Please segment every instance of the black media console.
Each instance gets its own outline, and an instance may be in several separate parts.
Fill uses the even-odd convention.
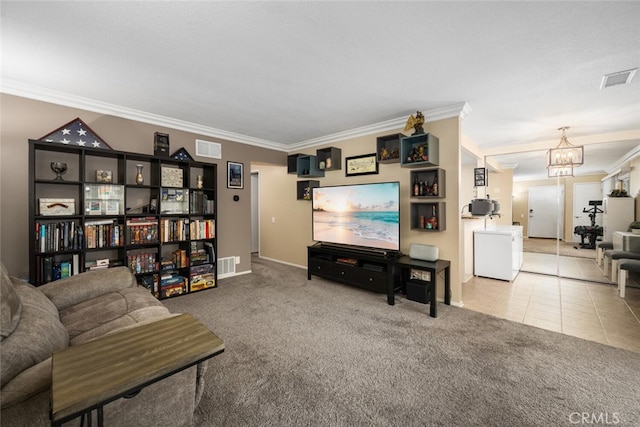
[[[450,306],[451,298],[450,273],[450,261],[440,259],[434,262],[422,261],[398,254],[389,255],[317,243],[308,247],[308,281],[313,274],[327,279],[379,293],[386,293],[388,305],[395,305],[395,291],[399,289],[406,291],[408,286],[418,286],[418,290],[425,296],[415,300],[426,303],[429,298],[431,317],[437,317],[436,286],[436,278],[439,273],[444,272],[444,303]],[[413,269],[421,270],[428,273],[429,280],[415,283],[409,278],[409,272]]]
[[[312,275],[317,275],[326,279],[346,284],[379,293],[386,293],[388,297],[388,304],[394,305],[394,292],[393,263],[397,259],[397,255],[388,256],[382,253],[364,251],[320,244],[316,244],[308,247],[308,279],[310,280]]]

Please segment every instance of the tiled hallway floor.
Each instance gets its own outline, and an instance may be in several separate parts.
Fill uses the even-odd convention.
[[[640,288],[626,288],[626,299],[619,298],[615,285],[588,281],[586,273],[584,279],[571,279],[521,271],[513,282],[474,277],[462,285],[462,295],[465,308],[534,326],[634,351],[640,352]],[[593,260],[586,260],[596,269],[586,268],[594,274],[598,273],[601,281],[606,280]],[[555,274],[557,268],[554,262],[551,274]],[[548,268],[548,263],[542,260],[547,266],[541,264],[540,269]]]

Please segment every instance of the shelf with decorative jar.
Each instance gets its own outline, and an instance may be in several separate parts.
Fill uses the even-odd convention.
[[[410,197],[415,198],[422,199],[445,198],[446,178],[445,170],[440,168],[430,168],[428,169],[410,170]]]
[[[446,206],[444,202],[410,202],[410,213],[411,229],[421,231],[444,231],[446,228]]]

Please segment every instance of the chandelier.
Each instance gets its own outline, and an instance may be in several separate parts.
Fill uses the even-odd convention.
[[[548,166],[548,177],[551,178],[560,177],[573,176],[573,167],[571,166],[565,167],[567,166]]]
[[[566,139],[566,131],[570,127],[562,127],[557,130],[562,131],[562,137],[560,142],[556,147],[549,150],[548,153],[548,162],[547,167],[549,170],[549,176],[573,176],[573,168],[577,167],[583,164],[584,146],[574,146]]]

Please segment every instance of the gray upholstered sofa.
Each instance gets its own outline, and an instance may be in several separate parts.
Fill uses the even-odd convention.
[[[36,287],[8,275],[3,265],[0,293],[1,338],[0,346],[1,406],[1,426],[49,426],[51,374],[51,357],[54,351],[82,343],[105,334],[172,316],[170,312],[144,288],[137,285],[134,277],[126,267],[121,267],[84,273]],[[107,426],[191,426],[194,411],[201,397],[205,364],[188,369],[146,388],[133,398],[117,400],[104,406],[104,421]],[[67,425],[79,425],[79,418]]]

